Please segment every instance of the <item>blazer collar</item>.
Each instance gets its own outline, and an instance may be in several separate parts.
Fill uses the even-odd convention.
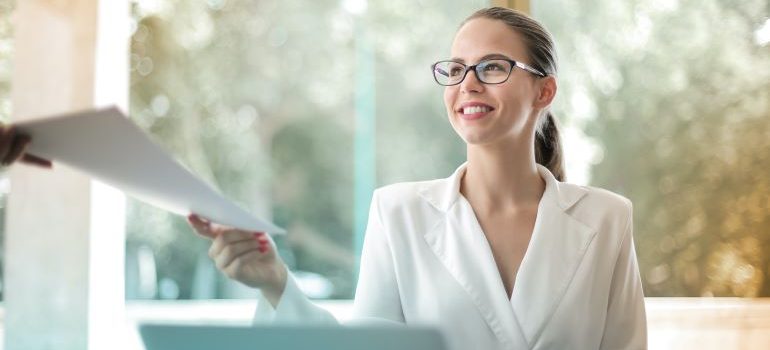
[[[456,169],[452,175],[447,178],[423,183],[418,190],[419,194],[427,201],[436,208],[445,212],[457,201],[460,196],[460,182],[467,167],[467,161]],[[587,190],[582,187],[557,181],[552,173],[545,167],[536,163],[540,176],[546,181],[546,186],[544,197],[548,196],[550,200],[555,201],[562,210],[566,211],[586,194]]]
[[[507,298],[491,249],[469,203],[459,192],[460,179],[466,167],[464,163],[448,178],[424,183],[418,191],[423,198],[444,213],[432,228],[424,234],[424,238],[434,253],[469,296],[478,309],[492,331],[506,348],[532,348],[559,304],[596,232],[570,216],[566,211],[584,196],[588,190],[581,187],[558,182],[545,167],[538,166],[539,172],[547,184],[539,205],[536,222],[528,248],[519,269],[511,298]]]

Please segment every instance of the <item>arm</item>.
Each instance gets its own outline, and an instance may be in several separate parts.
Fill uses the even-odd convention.
[[[396,281],[392,257],[392,252],[383,227],[379,210],[378,197],[376,191],[373,197],[364,242],[357,288],[353,309],[352,318],[349,323],[366,324],[404,323]],[[327,311],[314,304],[301,292],[293,278],[289,277],[279,301],[274,309],[268,301],[265,293],[260,297],[255,317],[255,322],[304,322],[335,323],[336,321]]]
[[[646,316],[643,291],[635,251],[632,232],[632,210],[629,204],[629,217],[626,229],[621,242],[619,253],[614,269],[612,280],[604,333],[600,349],[647,349],[647,333]]]
[[[189,223],[198,234],[212,241],[208,256],[214,261],[217,268],[229,277],[246,285],[259,290],[258,303],[254,322],[296,323],[300,322],[323,323],[337,323],[336,319],[326,310],[315,305],[302,293],[277,252],[271,239],[267,234],[260,232],[251,232],[218,225],[192,214],[188,218]]]
[[[338,322],[330,312],[314,304],[299,288],[292,275],[289,272],[283,290],[278,296],[276,304],[271,303],[271,294],[265,290],[261,290],[258,297],[257,307],[253,322],[254,324],[271,323],[304,323],[327,324],[337,324]]]
[[[231,278],[252,287],[260,289],[254,323],[317,323],[334,324],[338,322],[328,311],[316,305],[304,295],[276,252],[268,235],[217,226],[192,214],[189,218],[190,223],[197,233],[213,241],[208,255],[215,261],[217,268]],[[376,191],[372,202],[362,256],[361,267],[353,314],[359,323],[404,322],[397,287],[390,246],[388,242],[380,218]]]
[[[395,255],[389,240],[387,232],[383,224],[378,192],[374,192],[361,258],[359,277],[354,304],[353,317],[361,321],[369,321],[393,323],[405,323],[395,270],[394,259]]]

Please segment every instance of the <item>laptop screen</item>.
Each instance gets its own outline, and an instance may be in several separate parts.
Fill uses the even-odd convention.
[[[335,350],[389,350],[393,349],[406,350],[444,350],[445,346],[443,338],[438,330],[426,327],[400,326],[274,326],[241,327],[225,326],[152,324],[143,324],[138,328],[147,350],[219,350],[223,349],[234,350],[283,349],[301,350],[305,349],[320,350],[324,349]]]

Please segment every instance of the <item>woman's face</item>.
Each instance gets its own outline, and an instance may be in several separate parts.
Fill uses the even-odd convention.
[[[540,81],[530,73],[514,67],[507,81],[500,84],[482,84],[474,71],[469,71],[461,84],[445,87],[444,100],[450,122],[456,132],[467,144],[482,145],[500,142],[510,143],[512,141],[532,140],[539,110],[536,101],[540,93]],[[483,18],[477,18],[468,22],[460,28],[455,37],[451,49],[452,59],[470,66],[488,58],[505,58],[531,65],[528,59],[527,50],[519,35],[502,21]]]

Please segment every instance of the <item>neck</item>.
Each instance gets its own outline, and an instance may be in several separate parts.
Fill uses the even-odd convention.
[[[537,206],[545,189],[545,182],[540,176],[536,164],[533,145],[534,140],[521,140],[518,144],[514,142],[484,145],[468,145],[467,152],[468,164],[464,175],[461,181],[460,191],[477,209],[486,212],[511,211]]]

